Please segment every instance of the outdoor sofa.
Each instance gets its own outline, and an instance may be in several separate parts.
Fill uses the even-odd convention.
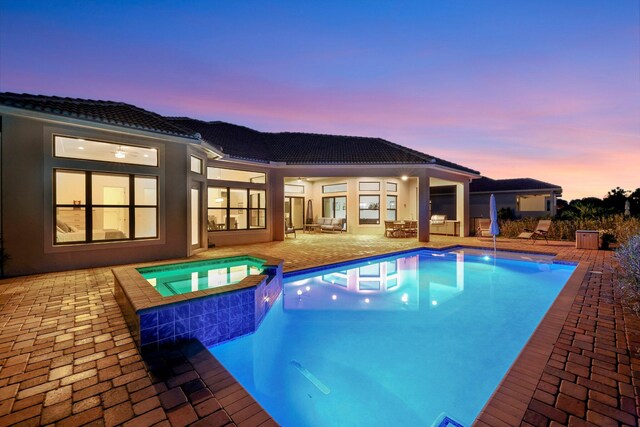
[[[318,218],[317,223],[320,227],[320,230],[324,232],[332,232],[343,231],[343,219],[337,218]]]

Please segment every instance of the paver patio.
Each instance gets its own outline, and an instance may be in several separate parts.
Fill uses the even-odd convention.
[[[268,425],[274,422],[265,417],[253,400],[231,383],[227,373],[219,366],[211,366],[207,374],[208,363],[187,350],[170,352],[162,359],[143,360],[137,350],[113,296],[113,278],[108,267],[4,279],[0,284],[0,425],[188,425]],[[640,413],[640,321],[624,312],[613,290],[612,252],[576,250],[572,242],[554,242],[532,245],[528,242],[499,239],[499,249],[535,251],[558,254],[558,258],[585,263],[586,274],[568,308],[568,315],[559,320],[558,334],[545,333],[552,346],[549,356],[543,358],[539,371],[524,364],[520,371],[509,372],[516,380],[505,381],[481,415],[477,425],[516,425],[637,426]],[[460,244],[471,246],[489,246],[489,239],[438,237],[425,246],[412,239],[386,239],[381,237],[298,233],[298,237],[276,242],[212,249],[200,254],[196,258],[230,255],[246,252],[261,253],[284,259],[286,271],[421,246],[438,247]],[[533,398],[524,399],[521,387],[531,389]]]

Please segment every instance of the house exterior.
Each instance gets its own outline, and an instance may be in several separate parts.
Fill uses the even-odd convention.
[[[11,257],[2,264],[5,276],[183,257],[214,246],[281,240],[285,239],[285,219],[299,229],[308,215],[307,206],[311,200],[314,211],[311,222],[325,217],[343,219],[343,234],[384,234],[384,220],[418,219],[418,241],[429,241],[430,194],[440,186],[455,188],[456,209],[449,218],[458,222],[461,235],[468,235],[470,226],[469,182],[480,176],[477,171],[377,138],[283,132],[267,133],[222,122],[207,122],[186,118],[168,118],[125,103],[20,94],[0,93],[1,192],[0,211],[3,251]]]
[[[509,208],[516,217],[531,217],[554,216],[556,212],[556,199],[562,196],[562,187],[557,185],[530,178],[502,179],[497,180],[484,177],[478,179],[474,179],[470,185],[470,206],[469,210],[471,218],[489,218],[489,199],[491,194],[495,195],[497,209]],[[448,215],[455,211],[455,200],[453,188],[444,186],[433,190],[431,194],[432,210],[433,214],[443,214]]]

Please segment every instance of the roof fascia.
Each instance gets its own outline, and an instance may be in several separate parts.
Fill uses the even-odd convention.
[[[552,188],[530,189],[517,189],[511,190],[489,191],[484,190],[482,191],[470,191],[471,194],[490,194],[495,193],[493,194],[500,193],[533,193],[552,192],[560,194],[562,193],[562,187],[550,187]]]
[[[122,134],[126,134],[140,136],[148,138],[187,144],[191,144],[202,145],[203,140],[199,139],[184,137],[157,132],[116,125],[108,124],[96,121],[86,120],[81,119],[25,109],[0,105],[0,114],[4,114],[14,116],[38,120],[50,123],[67,124],[88,129],[93,129],[107,131]]]

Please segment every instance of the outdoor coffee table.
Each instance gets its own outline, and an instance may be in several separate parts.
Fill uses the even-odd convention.
[[[303,234],[304,232],[308,232],[312,233],[320,229],[320,224],[304,224],[303,230]]]

